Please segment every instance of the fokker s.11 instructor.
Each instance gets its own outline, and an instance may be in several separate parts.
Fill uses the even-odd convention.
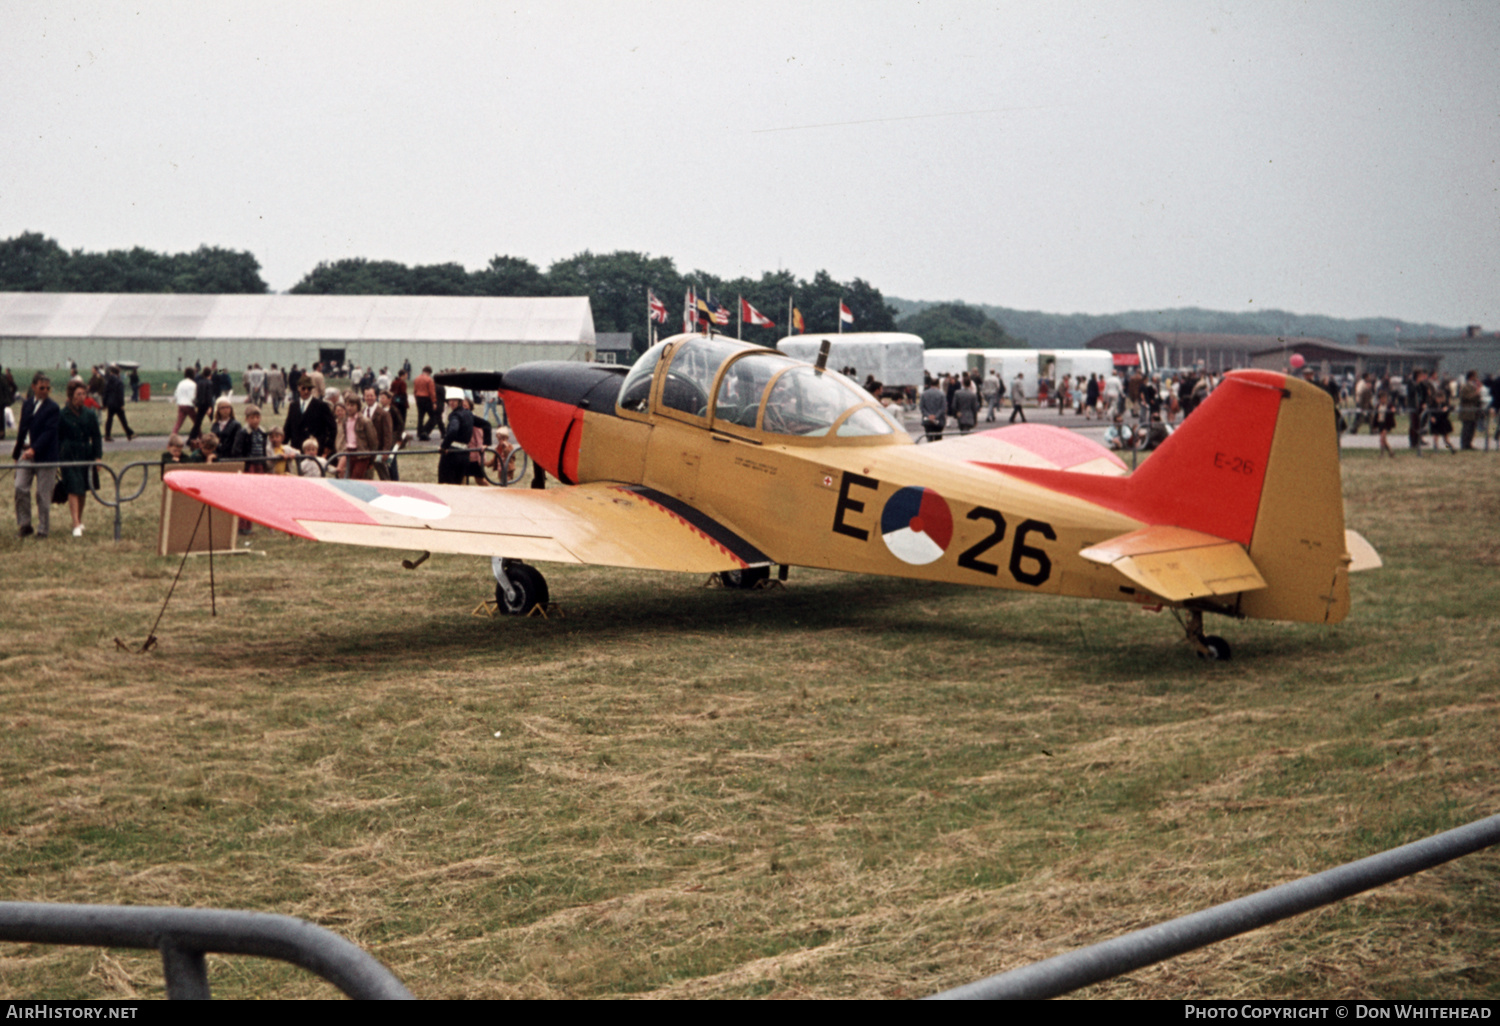
[[[748,343],[684,334],[656,344],[629,369],[568,361],[525,364],[499,375],[455,375],[451,383],[500,388],[517,442],[565,487],[531,490],[181,472],[165,479],[172,491],[292,535],[328,542],[490,556],[497,581],[496,600],[505,611],[522,614],[547,600],[546,582],[528,560],[723,574],[728,582],[749,586],[776,567],[801,566],[1163,606],[1181,612],[1189,641],[1202,656],[1228,658],[1228,644],[1203,632],[1202,614],[1324,623],[1340,622],[1349,610],[1348,572],[1380,565],[1369,543],[1345,529],[1333,411],[1326,393],[1293,377],[1262,370],[1235,371],[1134,474],[1105,447],[1060,428],[1030,423],[919,446],[871,396],[838,374]]]

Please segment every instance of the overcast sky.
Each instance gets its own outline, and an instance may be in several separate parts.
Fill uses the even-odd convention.
[[[864,278],[889,295],[1090,313],[1192,305],[1225,310],[1263,309],[1500,326],[1500,3],[1415,2],[880,2],[627,3],[292,2],[82,3],[0,0],[5,29],[0,67],[0,238],[37,230],[72,250],[143,246],[173,253],[206,244],[254,252],[272,289],[286,290],[319,261],[356,256],[477,268],[499,253],[547,264],[582,251],[638,250],[727,276],[778,269]]]

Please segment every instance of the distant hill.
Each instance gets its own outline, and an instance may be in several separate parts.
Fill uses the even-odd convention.
[[[1358,335],[1369,335],[1373,344],[1415,346],[1428,339],[1463,335],[1463,329],[1432,324],[1405,322],[1387,318],[1342,319],[1319,315],[1302,315],[1278,310],[1232,313],[1194,308],[1135,311],[1104,315],[1043,313],[982,304],[969,304],[1000,324],[1007,335],[1023,340],[1025,345],[1035,348],[1081,348],[1098,335],[1117,330],[1206,332],[1231,334],[1315,336],[1353,345]],[[946,301],[919,301],[886,296],[886,302],[897,311],[898,327],[904,331],[907,318]]]

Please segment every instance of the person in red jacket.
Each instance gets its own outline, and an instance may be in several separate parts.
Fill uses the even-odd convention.
[[[418,412],[417,433],[419,438],[424,441],[428,440],[432,431],[442,425],[437,412],[437,387],[432,375],[431,366],[425,366],[413,383],[412,390],[416,401]]]

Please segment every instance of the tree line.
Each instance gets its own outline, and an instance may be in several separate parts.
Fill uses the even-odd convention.
[[[140,247],[102,252],[66,251],[53,239],[29,232],[0,242],[0,291],[85,292],[267,293],[269,287],[259,275],[260,265],[252,254],[203,245],[191,253],[163,254]]]
[[[829,332],[838,330],[838,304],[842,300],[855,316],[855,331],[896,331],[895,312],[877,288],[859,278],[842,283],[821,269],[810,279],[801,279],[788,271],[765,272],[758,278],[727,278],[702,270],[679,272],[672,258],[627,251],[595,254],[588,250],[552,264],[546,271],[522,257],[496,255],[487,266],[472,272],[455,263],[409,267],[398,262],[349,259],[322,263],[289,290],[293,293],[512,296],[589,296],[597,332],[630,332],[639,351],[648,337],[647,289],[652,289],[668,310],[667,321],[656,329],[660,336],[681,331],[685,292],[691,287],[699,298],[710,298],[730,310],[730,323],[719,330],[737,331],[737,301],[742,298],[775,322],[774,327],[743,326],[743,338],[768,345],[792,331],[788,323],[788,302],[794,301],[808,332]]]

